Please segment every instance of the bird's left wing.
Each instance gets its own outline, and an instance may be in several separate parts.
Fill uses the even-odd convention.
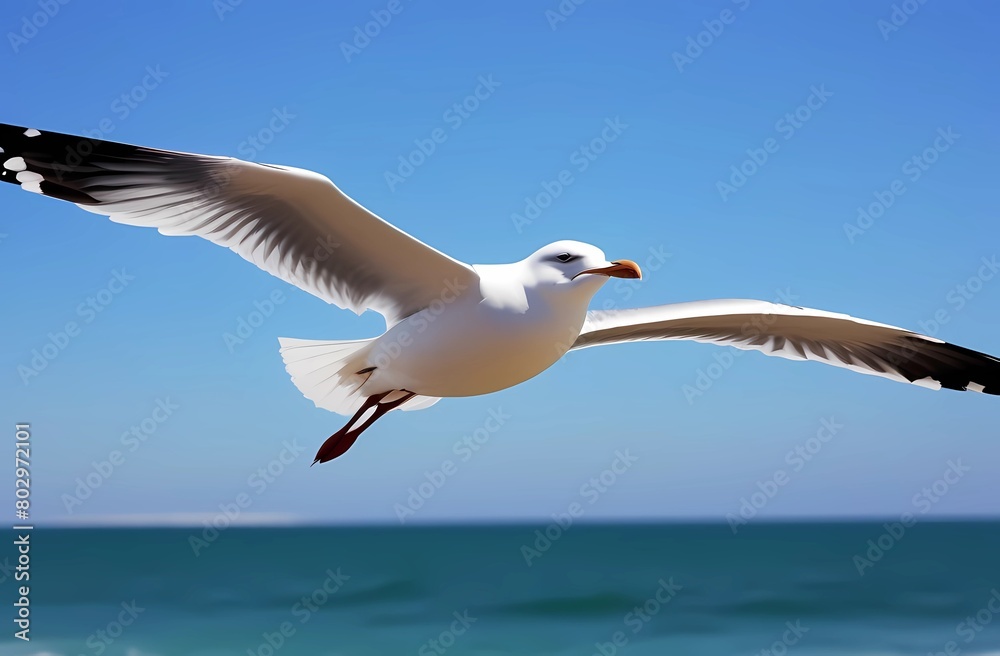
[[[571,348],[576,349],[605,344],[649,340],[689,340],[726,345],[788,359],[818,361],[863,373],[937,389],[967,390],[1000,395],[1000,359],[893,326],[857,319],[847,315],[753,300],[725,299],[674,304],[647,308],[589,312],[583,330]]]
[[[436,299],[450,299],[464,290],[478,293],[478,276],[471,267],[451,258],[394,227],[349,198],[326,177],[310,171],[227,158],[167,151],[0,124],[0,181],[18,184],[25,190],[71,202],[88,211],[109,216],[114,222],[156,228],[164,235],[196,235],[230,249],[262,269],[330,303],[360,313],[370,308],[384,315],[389,325],[426,307]]]

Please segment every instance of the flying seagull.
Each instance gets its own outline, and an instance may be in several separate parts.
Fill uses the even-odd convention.
[[[404,233],[349,198],[326,177],[308,170],[128,145],[0,124],[0,179],[34,193],[65,200],[118,223],[156,228],[163,235],[196,235],[227,248],[271,274],[327,302],[359,314],[370,309],[384,316],[387,331],[375,338],[349,341],[279,339],[281,355],[294,385],[317,406],[352,418],[321,445],[314,462],[327,462],[345,453],[371,424],[391,410],[421,410],[444,398],[487,394],[522,383],[550,367],[570,350],[631,341],[684,339],[730,346],[794,360],[811,360],[924,387],[1000,394],[1000,359],[904,329],[829,312],[754,300],[710,300],[622,310],[588,311],[589,302],[609,277],[641,278],[640,267],[628,259],[609,261],[598,247],[575,241],[560,241],[541,248],[521,261],[496,265],[466,265]]]

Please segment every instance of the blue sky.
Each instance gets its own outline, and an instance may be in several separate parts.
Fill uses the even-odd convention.
[[[580,239],[647,266],[643,283],[611,282],[594,304],[627,307],[718,297],[778,299],[931,332],[969,348],[1000,353],[1000,280],[987,265],[1000,251],[996,188],[996,7],[965,2],[914,4],[895,16],[892,2],[585,2],[564,16],[556,3],[377,2],[307,3],[69,3],[40,18],[42,2],[9,2],[3,20],[4,122],[178,150],[236,156],[318,170],[369,209],[467,263],[511,262],[558,238]],[[339,311],[199,239],[170,239],[6,187],[2,192],[0,277],[6,316],[0,393],[6,425],[32,423],[33,517],[40,522],[196,521],[237,505],[241,521],[380,522],[542,520],[580,501],[586,519],[706,519],[720,521],[756,500],[753,518],[997,514],[1000,484],[996,399],[921,389],[818,365],[796,363],[699,344],[636,344],[577,352],[530,382],[492,396],[447,400],[421,413],[394,413],[374,426],[344,459],[309,469],[315,448],[345,420],[313,407],[289,382],[277,352],[277,337],[356,338],[378,334],[382,318]],[[50,341],[65,344],[35,377],[19,374]],[[411,171],[399,164],[436,131],[440,144]],[[560,193],[528,223],[517,219],[546,187]],[[258,323],[241,343],[226,339],[243,321]],[[474,452],[462,439],[485,438]]]

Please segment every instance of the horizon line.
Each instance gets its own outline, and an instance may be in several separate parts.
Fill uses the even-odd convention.
[[[267,516],[228,521],[224,525],[214,526],[215,530],[283,528],[299,529],[326,528],[418,528],[470,528],[543,527],[556,523],[555,518],[501,518],[485,519],[461,518],[438,520],[413,520],[406,522],[352,520],[342,521],[286,516]],[[223,515],[206,513],[202,516],[165,514],[161,517],[149,516],[112,516],[36,522],[30,525],[35,529],[47,530],[92,529],[205,529],[213,525],[212,520]],[[576,518],[566,529],[577,525],[595,527],[621,526],[634,527],[673,526],[728,526],[729,522],[724,518],[712,517],[678,517],[674,518],[600,518],[590,519]],[[827,516],[797,516],[743,519],[741,526],[760,525],[789,525],[878,524],[901,520],[900,515],[884,516],[831,515]],[[968,514],[964,515],[938,515],[921,518],[917,517],[915,523],[953,524],[960,523],[1000,523],[1000,514]]]

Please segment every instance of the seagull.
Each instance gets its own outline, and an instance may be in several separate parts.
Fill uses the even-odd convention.
[[[546,370],[570,351],[631,341],[686,340],[724,345],[788,359],[815,361],[922,387],[1000,394],[1000,359],[901,328],[824,311],[755,300],[707,300],[642,308],[587,311],[592,298],[609,278],[641,279],[640,266],[627,259],[609,260],[598,247],[576,241],[560,241],[544,246],[524,259],[510,264],[467,265],[423,243],[362,207],[321,174],[297,168],[163,150],[0,124],[0,179],[30,192],[63,200],[122,224],[155,228],[163,235],[196,235],[231,250],[263,270],[341,309],[378,312],[385,318],[386,332],[366,340],[279,339],[280,354],[293,384],[316,406],[351,418],[320,446],[313,464],[343,456],[363,432],[388,411],[425,409],[443,398],[484,395],[518,385]]]

